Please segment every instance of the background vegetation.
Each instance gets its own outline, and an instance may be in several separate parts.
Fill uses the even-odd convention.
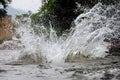
[[[31,16],[32,20],[33,23],[36,24],[43,25],[47,27],[49,27],[50,24],[49,23],[50,21],[53,27],[54,27],[58,34],[62,34],[62,31],[63,33],[66,29],[70,29],[72,21],[80,14],[83,13],[85,8],[90,8],[92,7],[99,2],[100,2],[107,5],[112,4],[114,4],[118,2],[120,0],[42,0],[43,5],[42,6],[39,10],[38,13],[36,13]],[[79,5],[79,10],[77,6]]]
[[[5,9],[11,1],[12,0],[0,0],[0,6],[3,6],[3,8],[0,8],[0,18],[7,15],[7,13]]]
[[[5,40],[11,39],[12,38],[11,31],[10,33],[9,28],[11,24],[9,23],[11,23],[7,16],[6,8],[11,1],[12,0],[0,0],[0,44]]]

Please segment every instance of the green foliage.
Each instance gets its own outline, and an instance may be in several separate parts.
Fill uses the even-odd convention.
[[[55,1],[57,0],[50,0],[42,6],[40,10],[40,13],[43,13],[44,16],[51,14],[53,12],[55,5]]]
[[[16,19],[21,19],[22,16],[20,15],[16,15]]]
[[[4,8],[0,9],[0,18],[7,15],[7,13],[5,9],[11,1],[12,0],[0,0],[0,5],[3,5],[3,7]]]
[[[7,13],[5,9],[0,9],[0,18],[1,18],[7,15]]]
[[[27,14],[16,15],[16,19],[19,19],[28,18],[30,15],[26,13]]]
[[[16,19],[23,23],[27,23],[30,15],[32,14],[30,13],[25,13],[27,14],[16,15],[16,18],[14,19]]]
[[[76,4],[74,0],[47,0],[49,1],[44,1],[44,3],[42,7],[41,8],[38,13],[34,14],[31,16],[32,20],[33,23],[35,24],[39,24],[49,27],[50,23],[49,25],[49,21],[51,21],[52,25],[57,31],[59,33],[60,33],[65,30],[70,28],[71,22],[73,21],[74,17],[75,16],[74,11],[76,7]]]
[[[5,9],[7,6],[11,1],[12,0],[0,0],[0,2],[3,6]]]
[[[29,17],[29,15],[27,14],[22,14],[23,17]]]
[[[49,0],[49,1],[43,4],[38,13],[34,14],[31,16],[32,20],[33,23],[36,24],[40,24],[45,26],[49,26],[49,22],[50,18],[53,13],[53,12],[55,5],[55,1],[57,0]]]
[[[101,2],[101,3],[109,5],[110,4],[116,4],[116,3],[120,1],[118,0],[42,0],[43,2],[43,4],[38,13],[34,14],[31,16],[32,20],[33,25],[34,24],[38,24],[42,25],[46,27],[49,27],[50,23],[49,25],[49,21],[51,21],[51,23],[54,28],[58,33],[59,34],[60,34],[67,29],[70,29],[72,21],[80,14],[84,12],[84,9],[81,9],[87,7],[91,8],[92,7],[99,2]],[[74,11],[77,9],[77,5],[76,3],[80,4],[81,6],[79,10],[79,12]]]
[[[74,12],[77,7],[76,6],[76,1],[74,0],[56,0],[56,6],[54,10],[54,15],[56,15],[56,19],[58,24],[58,26],[60,26],[62,31],[63,31],[70,28],[71,24],[71,23],[76,17],[75,13]]]

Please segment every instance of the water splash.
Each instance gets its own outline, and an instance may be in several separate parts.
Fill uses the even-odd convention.
[[[16,28],[17,35],[18,33],[21,36],[20,41],[21,41],[23,46],[24,46],[23,50],[21,52],[20,60],[21,58],[24,62],[25,61],[33,63],[35,62],[36,63],[54,62],[58,62],[56,63],[60,62],[64,62],[62,61],[61,61],[62,59],[63,58],[58,55],[63,55],[60,53],[64,53],[61,51],[63,51],[61,47],[61,45],[59,39],[56,34],[56,33],[52,27],[51,22],[50,25],[50,32],[48,32],[46,28],[43,26],[39,26],[41,27],[36,26],[36,28],[39,28],[39,35],[37,35],[35,34],[33,28],[29,25],[31,25],[31,22],[27,22],[29,23],[19,24],[18,28]],[[60,61],[59,59],[60,58]]]
[[[65,44],[67,47],[66,51],[67,55],[71,54],[75,55],[75,54],[79,53],[86,56],[93,57],[105,57],[107,54],[104,52],[108,51],[107,46],[107,45],[104,41],[105,38],[104,35],[109,33],[112,31],[104,24],[104,20],[106,20],[106,16],[102,16],[101,14],[103,10],[104,11],[102,7],[105,7],[100,3],[97,4],[97,5],[93,7],[90,11],[84,14],[79,15],[75,21],[76,26],[74,30],[74,32],[71,37],[66,40],[66,44]]]
[[[23,46],[24,44],[24,50],[23,48],[22,53],[20,59],[31,60],[32,60],[32,62],[42,63],[47,62],[57,63],[60,62],[65,62],[65,59],[69,57],[70,56],[72,57],[77,54],[81,54],[79,56],[83,55],[86,57],[93,58],[102,57],[106,57],[104,56],[108,55],[108,48],[110,41],[111,38],[114,37],[118,38],[119,34],[120,26],[119,22],[120,20],[120,10],[114,6],[109,6],[103,5],[100,3],[99,3],[93,7],[89,12],[84,13],[78,16],[75,21],[76,26],[72,29],[69,35],[68,34],[66,40],[64,36],[64,35],[60,37],[57,36],[56,33],[52,27],[51,22],[50,25],[50,32],[48,32],[46,28],[43,26],[37,26],[40,34],[39,36],[35,34],[33,28],[30,27],[31,24],[29,23],[20,24],[18,28],[17,29],[18,34],[21,36],[21,41]],[[113,34],[116,34],[116,36],[111,35]],[[107,39],[108,41],[106,42],[105,40]],[[29,59],[26,59],[27,58]]]

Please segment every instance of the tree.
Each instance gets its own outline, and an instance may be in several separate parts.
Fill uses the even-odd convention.
[[[58,25],[60,26],[62,31],[63,31],[70,28],[71,23],[75,18],[76,16],[74,12],[77,7],[76,6],[76,1],[74,0],[56,0],[56,5],[54,9],[54,14],[56,17]]]
[[[3,6],[5,9],[7,6],[11,1],[12,0],[0,0],[0,2]]]
[[[43,4],[41,8],[38,13],[32,15],[33,23],[40,23],[45,26],[49,26],[49,22],[50,20],[52,24],[55,29],[61,33],[67,29],[70,29],[72,21],[80,14],[84,12],[84,9],[81,8],[85,8],[87,7],[91,8],[96,4],[99,2],[100,2],[107,5],[112,4],[116,4],[116,3],[120,1],[118,0],[42,0]],[[79,12],[76,12],[77,6],[76,2],[77,3],[81,5]]]
[[[7,13],[5,9],[11,1],[12,0],[0,0],[0,5],[4,6],[2,7],[4,8],[0,8],[0,18],[6,15],[7,15]]]
[[[37,24],[35,23],[40,23],[44,25],[45,26],[49,26],[49,21],[51,21],[52,25],[54,28],[55,29],[56,29],[58,33],[61,33],[65,30],[70,28],[71,23],[74,19],[76,17],[74,17],[75,15],[74,10],[76,9],[76,5],[75,0],[43,0],[43,2],[42,0],[43,4],[38,13],[32,15],[32,17],[31,17],[33,20],[32,19],[33,23]]]
[[[50,20],[54,21],[52,19],[53,15],[52,17],[55,5],[55,1],[57,0],[43,0],[43,4],[38,13],[36,13],[31,16],[32,20],[32,21],[34,24],[38,24],[43,25],[47,27],[49,26],[49,20]]]

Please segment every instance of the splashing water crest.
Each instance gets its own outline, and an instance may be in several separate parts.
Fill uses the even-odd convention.
[[[99,3],[93,7],[89,12],[84,13],[78,16],[74,22],[75,22],[76,26],[72,30],[65,40],[63,36],[59,37],[57,37],[56,33],[52,27],[51,22],[50,24],[51,28],[50,29],[50,33],[48,33],[46,28],[42,26],[38,27],[40,28],[40,36],[39,36],[35,34],[33,29],[30,27],[30,23],[20,24],[16,30],[17,30],[16,32],[21,36],[21,40],[23,46],[24,44],[24,48],[21,53],[20,59],[31,60],[38,63],[50,62],[54,63],[65,62],[65,60],[69,55],[73,56],[77,54],[80,54],[90,58],[105,57],[107,54],[108,56],[108,48],[107,48],[109,44],[110,43],[103,41],[109,37],[106,36],[110,35],[116,31],[120,29],[119,19],[120,19],[120,10],[115,7],[117,6],[107,6],[103,5],[100,3]],[[117,35],[119,35],[118,33]],[[27,58],[29,59],[26,59]]]
[[[62,57],[58,55],[63,55],[60,53],[63,53],[63,51],[61,47],[62,47],[59,42],[58,39],[58,38],[55,31],[51,28],[53,27],[51,25],[50,32],[51,33],[47,33],[47,31],[45,27],[41,26],[40,30],[41,28],[40,33],[41,33],[40,36],[39,36],[35,34],[33,29],[30,27],[30,23],[29,22],[25,24],[21,24],[16,30],[17,34],[19,34],[21,36],[21,40],[22,44],[25,48],[23,49],[21,53],[22,53],[20,57],[20,59],[30,60],[31,63],[31,58],[33,62],[41,63],[45,62],[61,62],[62,58]],[[60,57],[60,61],[59,59]],[[55,58],[55,61],[54,60]]]

